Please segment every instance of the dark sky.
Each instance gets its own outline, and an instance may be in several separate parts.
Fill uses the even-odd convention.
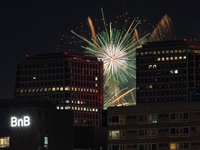
[[[25,55],[28,54],[49,53],[56,52],[56,48],[61,34],[68,34],[71,29],[73,30],[81,22],[85,22],[87,16],[96,17],[101,17],[101,13],[100,8],[103,7],[105,14],[111,14],[111,16],[116,16],[127,11],[132,19],[137,16],[143,19],[145,19],[152,24],[157,24],[164,14],[168,14],[171,18],[173,23],[175,34],[178,39],[190,38],[195,35],[200,42],[200,12],[198,8],[200,4],[199,0],[174,0],[174,2],[170,0],[152,0],[154,1],[146,0],[139,0],[137,1],[129,0],[68,0],[61,2],[51,0],[29,1],[25,2],[15,1],[9,1],[9,0],[1,4],[0,9],[1,26],[0,41],[1,41],[0,48],[1,52],[0,57],[0,66],[1,70],[0,77],[0,99],[9,98],[13,98],[15,81],[16,65],[21,60],[25,60]]]

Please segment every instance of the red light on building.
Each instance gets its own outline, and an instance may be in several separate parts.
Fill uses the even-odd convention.
[[[148,44],[146,42],[142,42],[141,44]]]
[[[186,39],[183,40],[186,41]]]
[[[70,54],[70,52],[64,52],[61,54]]]
[[[26,55],[26,57],[33,57],[35,55]]]

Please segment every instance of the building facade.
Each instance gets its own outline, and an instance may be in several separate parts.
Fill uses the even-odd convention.
[[[4,100],[0,100],[0,115],[1,119],[0,124],[0,149],[3,150],[46,150],[44,149],[53,150],[67,150],[65,149],[73,150],[74,135],[73,124],[73,110],[59,110],[55,109],[55,105],[52,101],[44,99],[6,99]]]
[[[200,150],[200,128],[199,124],[200,116],[200,103],[198,102],[189,103],[181,102],[173,103],[162,103],[146,104],[142,104],[135,106],[113,107],[109,107],[107,111],[108,115],[108,134],[107,132],[108,140],[108,150]]]
[[[67,109],[74,110],[74,126],[101,126],[102,119],[103,99],[103,61],[98,61],[96,57],[82,56],[84,55],[69,53],[71,52],[64,52],[62,53],[43,54],[35,55],[26,55],[27,60],[18,62],[20,63],[17,66],[16,80],[15,91],[15,98],[47,98],[53,100],[55,100],[57,104],[56,108],[62,110]]]
[[[171,41],[155,42],[151,42],[143,43],[142,48],[137,49],[136,55],[137,71],[136,69],[137,75],[137,86],[136,97],[137,104],[144,103],[170,102],[187,101],[191,101],[200,100],[199,95],[195,93],[200,93],[199,89],[200,87],[200,43],[195,42],[195,39],[189,41],[185,40],[181,41]]]

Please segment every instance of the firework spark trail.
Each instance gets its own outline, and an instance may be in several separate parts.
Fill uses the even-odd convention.
[[[137,88],[133,88],[131,89],[117,98],[113,101],[111,102],[114,103],[120,99],[124,97],[132,91],[136,89]],[[106,106],[103,107],[105,108],[109,107],[111,104],[110,104]]]

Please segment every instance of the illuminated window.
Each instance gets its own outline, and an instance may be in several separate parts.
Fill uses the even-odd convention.
[[[74,107],[72,105],[72,110],[74,110]]]
[[[59,87],[58,88],[57,86],[56,91],[59,91]]]
[[[78,99],[77,104],[80,104],[80,101]]]
[[[22,88],[21,93],[23,93],[23,89]]]
[[[65,89],[65,91],[70,91],[70,87],[68,86],[66,86]],[[72,88],[73,88],[73,87],[72,86]],[[72,89],[72,91],[73,91],[73,90]]]
[[[149,123],[157,123],[157,114],[150,114],[149,117]]]
[[[86,111],[86,107],[84,107],[84,111]]]
[[[59,106],[57,106],[56,109],[59,109]]]
[[[33,80],[36,80],[36,77],[33,77]]]
[[[80,107],[78,107],[78,110],[80,110]]]
[[[152,85],[149,85],[149,89],[152,89]]]
[[[78,88],[78,91],[80,91],[80,88]]]
[[[182,50],[179,50],[179,53],[182,53]]]
[[[31,93],[31,89],[29,89],[29,93]]]
[[[98,81],[98,77],[95,77],[95,81]]]
[[[52,91],[55,91],[55,87],[54,88],[53,86]]]
[[[35,90],[35,89],[33,89],[32,91],[34,94]]]
[[[10,143],[9,145],[10,141],[10,137],[0,137],[0,148],[9,148],[9,147]]]
[[[140,55],[143,55],[143,52],[141,52]]]
[[[40,92],[43,92],[43,88],[42,89],[41,87]]]
[[[138,54],[140,53],[136,53],[136,56],[140,55]]]
[[[74,91],[78,91],[77,90],[76,86]]]
[[[83,107],[81,107],[81,110],[83,110]]]
[[[63,106],[61,106],[60,109],[63,110]]]
[[[47,88],[44,88],[44,92],[47,92]]]
[[[177,53],[177,50],[174,50],[174,53]]]
[[[92,111],[92,108],[90,108],[90,111]]]
[[[48,88],[49,93],[51,90],[51,88]]]
[[[63,87],[60,87],[60,91],[63,91]]]
[[[87,108],[87,111],[89,111],[89,108]]]
[[[186,49],[185,50],[184,48],[183,53],[186,53]]]
[[[174,60],[177,60],[179,58],[175,57],[174,56]]]
[[[65,106],[65,109],[70,109],[70,106]]]
[[[96,107],[96,112],[98,112],[98,109]]]
[[[77,110],[77,107],[75,107],[75,110]]]
[[[182,56],[179,56],[179,60],[183,59],[182,58]]]
[[[87,89],[87,92],[89,92],[89,89]]]
[[[114,131],[109,131],[109,139],[120,139],[120,130],[116,130]]]
[[[93,93],[95,93],[95,89],[93,89]]]
[[[178,70],[174,70],[174,74],[178,74]]]
[[[74,87],[72,87],[72,91],[74,91]]]
[[[162,57],[162,61],[165,61],[165,59],[166,58]]]
[[[96,90],[96,93],[98,93],[98,90]]]
[[[152,67],[152,65],[149,65],[149,69],[153,68]]]
[[[166,57],[166,61],[169,61],[169,57]]]
[[[169,50],[168,51],[167,49],[166,54],[169,54]]]
[[[156,68],[158,67],[155,65],[153,65],[154,70]]]
[[[156,51],[155,52],[154,50],[153,55],[156,55]]]
[[[170,53],[173,53],[173,50],[170,50]]]
[[[99,85],[96,83],[95,86],[96,87]]]
[[[145,52],[145,55],[149,54],[147,53],[149,52]]]
[[[157,58],[157,61],[160,61],[160,58]]]
[[[90,92],[92,92],[92,89],[90,89]]]
[[[160,51],[158,51],[157,54],[160,54]]]
[[[65,103],[68,103],[66,104],[70,103],[70,100],[65,100]]]
[[[83,104],[83,101],[81,101],[81,104]]]
[[[183,59],[186,59],[186,56],[183,56]]]
[[[170,60],[173,60],[173,57],[170,57]]]
[[[162,51],[162,54],[165,54],[165,51]]]
[[[156,138],[157,136],[157,129],[156,128],[154,129],[148,129],[148,137],[151,138]]]
[[[47,149],[48,149],[48,137],[44,137],[44,148]]]
[[[81,88],[81,92],[83,92],[83,88]]]
[[[172,143],[171,141],[170,146],[170,150],[179,150],[179,143],[178,142],[174,142]]]

